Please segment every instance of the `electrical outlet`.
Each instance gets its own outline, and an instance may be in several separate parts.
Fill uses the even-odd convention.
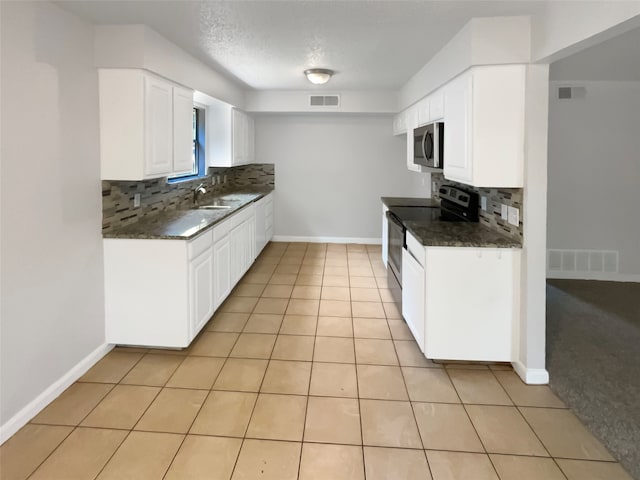
[[[140,193],[136,193],[135,195],[134,193],[134,208],[136,208],[140,206],[140,203],[141,197]]]
[[[488,210],[487,209],[487,197],[485,196],[481,196],[481,209],[484,211]]]
[[[216,178],[216,183],[219,184],[221,183],[220,175],[217,175]]]
[[[216,184],[216,181],[215,176],[212,175],[211,180],[211,184],[212,186]]]
[[[226,183],[227,181],[227,175],[224,175],[223,179],[223,183]]]
[[[515,207],[509,206],[508,209],[508,223],[517,226],[519,225],[519,209]]]
[[[438,188],[437,183],[436,181],[432,181],[432,185],[431,183],[432,189],[432,195],[434,192],[438,192]]]
[[[504,204],[502,204],[501,207],[501,218],[504,220],[508,220],[508,206]]]

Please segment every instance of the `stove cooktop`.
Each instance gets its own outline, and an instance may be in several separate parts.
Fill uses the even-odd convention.
[[[428,223],[441,221],[441,211],[439,207],[422,207],[400,206],[389,207],[389,211],[392,213],[403,222],[408,221],[415,221]]]

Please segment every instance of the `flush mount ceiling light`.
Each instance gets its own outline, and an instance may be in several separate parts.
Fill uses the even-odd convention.
[[[329,69],[317,68],[309,69],[303,71],[309,81],[314,84],[318,85],[327,83],[331,77],[334,73],[334,71]]]

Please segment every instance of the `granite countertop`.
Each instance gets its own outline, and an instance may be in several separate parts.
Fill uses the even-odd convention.
[[[419,241],[425,246],[470,247],[505,248],[522,248],[521,242],[501,234],[479,223],[455,222],[433,222],[429,223],[410,221],[403,222],[408,231]]]
[[[431,198],[400,197],[381,197],[382,203],[388,207],[398,206],[421,207],[439,207],[440,203],[436,200]]]
[[[146,217],[135,223],[103,234],[103,238],[128,239],[164,239],[187,240],[196,236],[226,218],[232,215],[245,206],[267,195],[273,191],[273,187],[248,187],[236,191],[210,197],[201,201],[200,205],[206,205],[222,199],[233,207],[228,209],[180,209],[166,211],[150,217]]]

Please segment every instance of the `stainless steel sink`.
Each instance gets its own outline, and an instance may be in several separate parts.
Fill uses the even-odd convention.
[[[220,209],[230,209],[234,207],[233,205],[205,205],[196,207],[198,209],[205,209],[205,210],[209,209],[213,210]]]

